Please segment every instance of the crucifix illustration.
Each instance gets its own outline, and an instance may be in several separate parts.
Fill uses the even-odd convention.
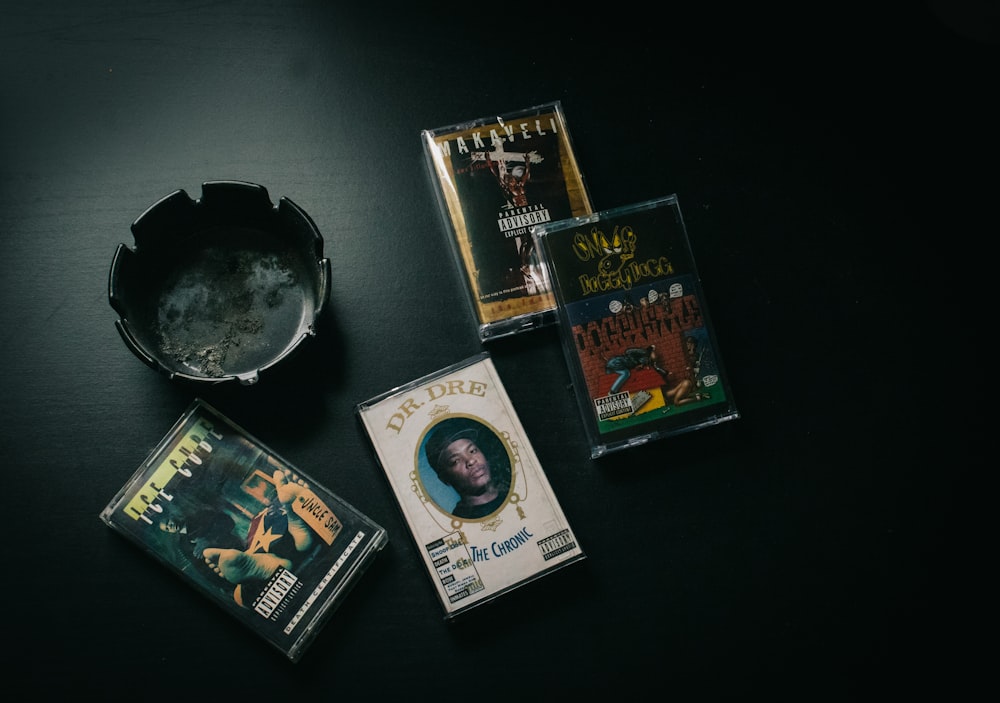
[[[495,151],[472,152],[472,161],[485,160],[491,171],[497,179],[507,201],[506,207],[511,208],[525,206],[529,204],[526,193],[526,186],[530,178],[531,163],[540,163],[543,159],[536,151],[522,152],[508,152],[504,150],[503,141],[497,141]],[[512,166],[507,162],[513,162]]]

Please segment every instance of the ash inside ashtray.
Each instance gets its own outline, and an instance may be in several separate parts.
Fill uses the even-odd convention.
[[[157,312],[156,332],[163,354],[191,373],[213,378],[255,370],[291,342],[300,326],[303,314],[303,294],[300,288],[296,259],[287,253],[212,246],[203,250],[169,276],[162,290]]]

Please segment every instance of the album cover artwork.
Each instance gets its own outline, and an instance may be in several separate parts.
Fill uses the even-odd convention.
[[[457,267],[462,271],[482,342],[555,322],[553,294],[539,263],[529,226],[591,213],[591,203],[577,162],[560,102],[555,102],[502,115],[486,117],[422,132],[423,144],[431,179]]]
[[[292,662],[299,659],[322,626],[388,541],[383,528],[269,449],[202,400],[197,398],[100,514],[102,520],[285,654]]]
[[[482,353],[357,405],[356,411],[403,515],[448,620],[549,573],[586,557],[549,483],[487,351]]]
[[[619,449],[738,418],[737,412],[676,195],[637,204],[533,227],[533,233],[556,296],[561,339],[594,458]]]

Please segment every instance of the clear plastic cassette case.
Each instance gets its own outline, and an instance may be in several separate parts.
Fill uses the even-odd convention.
[[[656,439],[709,426],[740,417],[730,389],[677,198],[673,195],[582,217],[536,225],[532,231],[557,300],[560,334],[593,457]]]
[[[487,351],[357,405],[356,410],[411,533],[420,558],[427,571],[448,620],[553,571],[586,558],[543,471]]]
[[[269,449],[202,400],[197,398],[100,514],[101,519],[286,655],[297,662],[322,626],[386,544],[386,530]]]
[[[590,213],[592,208],[559,101],[504,114],[422,131],[423,146],[432,183],[457,268],[462,272],[482,342],[554,323],[554,298],[539,261],[529,229],[532,225]]]

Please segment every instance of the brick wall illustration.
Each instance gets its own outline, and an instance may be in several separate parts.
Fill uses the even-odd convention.
[[[616,376],[606,371],[607,360],[631,347],[644,348],[654,344],[662,367],[682,378],[686,368],[684,349],[684,333],[705,326],[696,295],[690,295],[677,298],[662,297],[652,303],[643,300],[641,305],[628,305],[620,312],[573,327],[573,335],[591,397],[599,397],[607,394]],[[623,389],[634,390],[662,385],[662,378],[654,371],[636,369]]]

